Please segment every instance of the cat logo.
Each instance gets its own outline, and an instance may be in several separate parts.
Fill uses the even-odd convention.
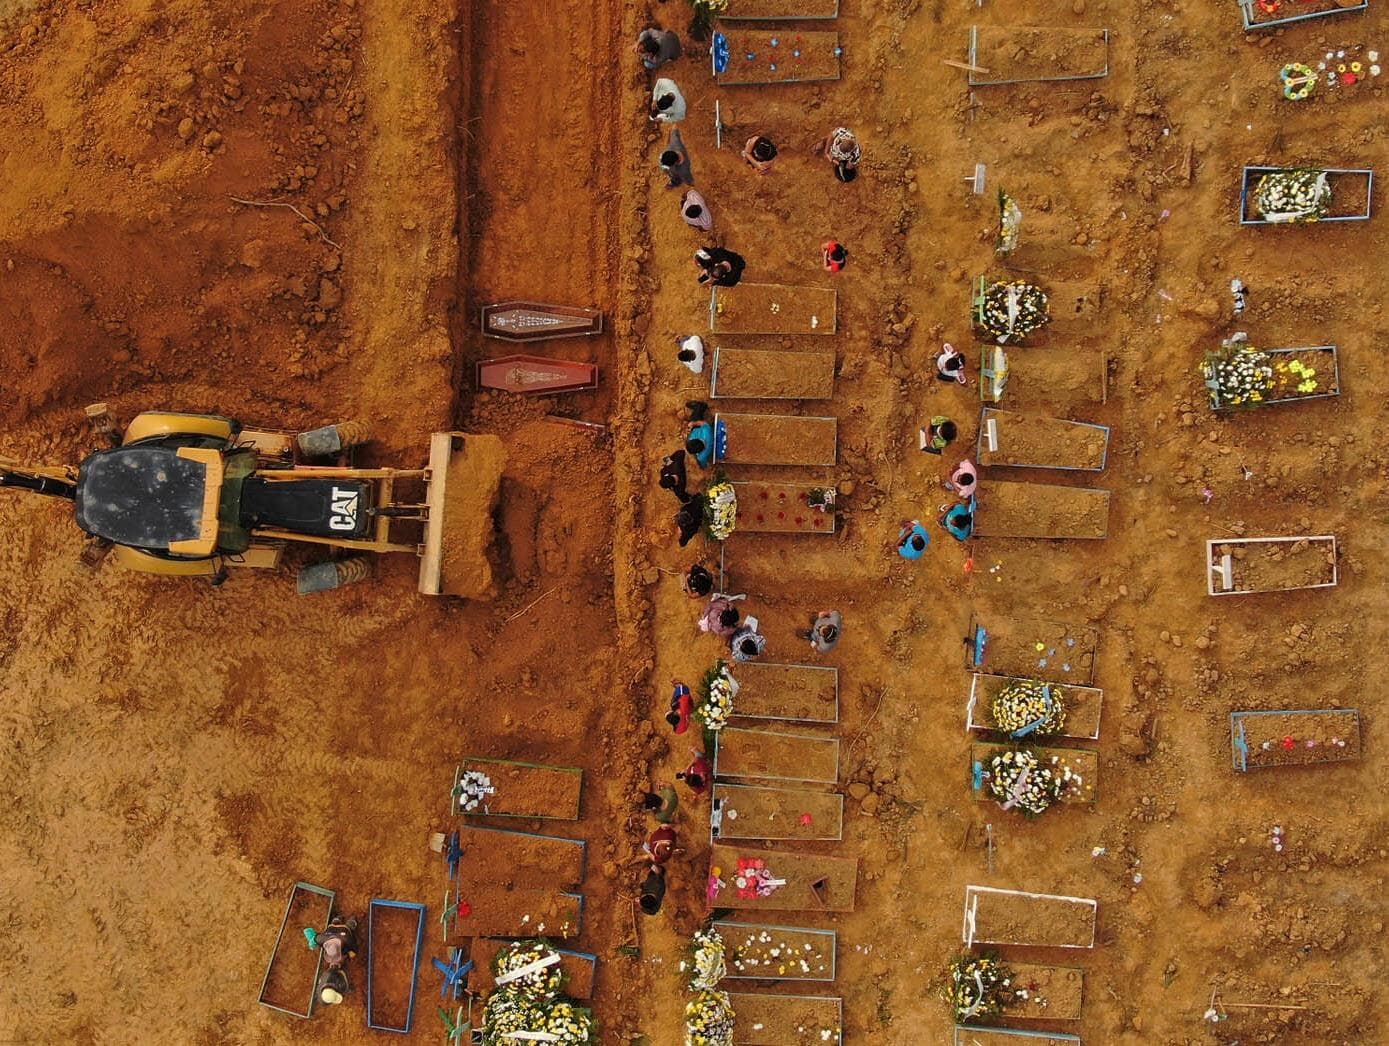
[[[339,531],[352,531],[356,528],[359,509],[359,491],[352,489],[345,489],[336,486],[332,489],[329,524],[331,529]]]

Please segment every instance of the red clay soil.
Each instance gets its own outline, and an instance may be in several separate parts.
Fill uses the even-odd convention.
[[[1106,401],[1106,358],[1103,350],[1097,347],[1081,348],[1062,344],[1039,351],[1015,350],[1008,352],[1009,382],[1000,403],[1011,409],[1051,409],[1063,413]]]
[[[723,16],[724,20],[798,19],[833,19],[839,11],[839,0],[731,0]]]
[[[1336,554],[1332,540],[1295,539],[1286,542],[1220,543],[1212,546],[1212,567],[1218,567],[1227,553],[1232,559],[1233,592],[1276,592],[1332,584],[1336,577]],[[1214,589],[1221,593],[1223,586],[1217,576]]]
[[[482,758],[465,758],[460,764],[464,771],[476,770],[487,775],[496,793],[486,798],[485,811],[488,816],[530,817],[572,820],[578,818],[583,780],[582,771],[574,768],[523,765],[512,762]],[[468,816],[482,816],[481,810]]]
[[[716,772],[721,776],[829,783],[837,780],[839,757],[839,741],[835,738],[786,733],[773,730],[755,730],[730,726],[718,732]]]
[[[717,288],[712,292],[714,304],[713,332],[723,334],[833,335],[836,330],[837,294],[833,287],[754,283],[744,282],[733,288]]]
[[[518,884],[544,884],[566,889],[582,882],[585,877],[585,851],[583,846],[572,840],[513,831],[478,828],[464,826],[460,831],[460,842],[464,855],[460,862],[458,875],[460,887],[466,895],[488,883]]]
[[[997,676],[1011,675],[1085,685],[1094,679],[1095,659],[1100,634],[1094,629],[1038,619],[1019,618],[1007,619],[984,619],[987,636],[982,667]]]
[[[467,910],[460,906],[450,940],[456,944],[460,938],[488,936],[509,936],[542,935],[554,939],[572,939],[580,937],[587,921],[588,910],[580,897],[561,893],[559,888],[547,889],[508,884],[498,881],[486,881],[466,885],[459,895]]]
[[[269,974],[259,1000],[300,1014],[306,1013],[315,994],[315,980],[320,953],[308,947],[303,928],[310,927],[321,931],[326,926],[332,907],[330,898],[296,887],[292,894],[288,918],[274,952]]]
[[[734,665],[731,670],[740,687],[734,702],[735,716],[825,722],[833,722],[838,716],[836,673],[823,667],[765,662],[760,661]]]
[[[978,944],[1014,944],[1038,947],[1092,947],[1097,909],[1092,905],[1055,897],[1028,897],[1020,894],[978,893],[979,899],[974,938]]]
[[[989,450],[987,435],[983,437],[977,463],[982,466],[1021,466],[1061,468],[1095,471],[1103,469],[1106,460],[1109,438],[1107,431],[1092,425],[1055,418],[986,408],[981,418],[981,427],[993,419],[997,435],[998,450]]]
[[[834,465],[837,454],[837,421],[834,417],[735,413],[721,412],[716,416],[726,432],[727,448],[719,459],[731,465]]]
[[[732,785],[719,783],[714,786],[714,800],[723,800],[723,818],[719,834],[721,839],[816,840],[834,840],[843,837],[843,797],[837,794],[790,788]]]
[[[735,1015],[734,1046],[837,1046],[841,1041],[842,1026],[841,999],[837,997],[792,996],[783,994],[731,992]]]
[[[1247,762],[1248,768],[1307,765],[1355,760],[1361,757],[1361,733],[1360,718],[1357,712],[1325,710],[1312,713],[1290,713],[1282,715],[1256,715],[1243,717],[1244,737],[1249,747]]]
[[[387,907],[375,907],[371,917],[370,942],[366,951],[365,961],[370,964],[372,993],[371,1012],[373,1023],[386,1028],[403,1029],[410,1016],[410,998],[417,971],[415,946],[420,919],[428,919],[427,914],[415,910]]]
[[[1108,491],[1051,484],[1017,482],[991,479],[981,481],[977,488],[978,507],[975,518],[975,536],[982,538],[1009,538],[1103,539],[1108,531],[1111,498]]]
[[[979,26],[974,62],[989,72],[974,74],[977,82],[1013,80],[1030,80],[1098,75],[1106,69],[1109,47],[1102,29],[1002,26]]]
[[[833,392],[835,359],[833,353],[819,352],[791,352],[721,347],[716,352],[717,373],[716,398],[773,399],[829,399]]]
[[[816,931],[752,923],[721,921],[715,924],[725,943],[728,976],[733,979],[753,979],[773,981],[792,981],[799,980],[822,981],[833,980],[836,972],[836,939],[833,931]]]
[[[834,80],[840,76],[840,42],[837,32],[795,29],[725,29],[730,54],[726,71],[717,75],[717,83],[727,86]]]
[[[1077,1020],[1081,1017],[1084,998],[1085,970],[1080,968],[1015,962],[1006,964],[1011,972],[1012,988],[1026,990],[1029,998],[1018,1000],[1004,1008],[1003,1019],[1009,1021],[1021,1019],[1038,1020]]]

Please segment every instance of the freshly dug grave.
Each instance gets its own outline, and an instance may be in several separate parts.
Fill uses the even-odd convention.
[[[1003,1015],[1005,1019],[1075,1020],[1080,1019],[1084,993],[1085,970],[1079,968],[1025,963],[1008,963],[1012,976],[1012,989],[1028,991],[1028,999],[1019,999],[1004,1008]]]
[[[734,716],[756,718],[796,720],[810,722],[835,722],[838,717],[838,673],[833,669],[802,665],[758,662],[750,662],[734,666],[732,671],[740,687],[734,703]]]
[[[1017,618],[999,619],[983,622],[988,632],[982,667],[1000,676],[1014,676],[1086,684],[1093,680],[1099,633],[1095,628],[1073,626],[1037,619]]]
[[[484,810],[474,811],[472,816],[498,816],[573,820],[578,819],[583,778],[582,769],[546,766],[478,757],[461,760],[459,774],[471,770],[486,774],[496,792],[487,797]],[[454,796],[453,811],[458,814],[458,797]]]
[[[1274,592],[1330,585],[1336,581],[1336,557],[1334,540],[1329,538],[1290,538],[1285,541],[1251,542],[1232,541],[1212,545],[1211,569],[1218,572],[1225,555],[1231,556],[1233,588],[1229,591],[1243,593]],[[1220,593],[1223,586],[1216,572],[1215,590]]]
[[[714,803],[721,804],[723,819],[717,836],[724,839],[811,840],[839,840],[843,833],[843,795],[798,789],[716,784],[713,791]]]
[[[728,348],[720,346],[715,352],[712,398],[828,400],[833,394],[835,357],[832,352],[789,352],[753,349]]]
[[[718,732],[715,772],[720,776],[828,783],[837,781],[839,759],[839,742],[837,738],[785,733],[769,730],[756,730],[730,726]]]
[[[834,417],[725,413],[716,415],[716,423],[722,427],[718,460],[731,464],[800,465],[834,465],[837,457],[837,421]]]
[[[1018,944],[1039,947],[1093,947],[1097,911],[1094,904],[1057,896],[1028,896],[1022,893],[985,891],[971,886],[967,906],[977,897],[978,903],[974,939],[976,943]]]
[[[710,907],[767,910],[848,912],[854,910],[858,859],[787,851],[763,849],[754,845],[734,845],[714,843],[711,848],[711,877],[718,877],[725,884],[708,899]],[[766,897],[740,897],[734,881],[740,858],[761,859],[775,876],[786,883]],[[818,896],[811,886],[823,880],[823,886]]]
[[[460,841],[464,855],[459,865],[458,883],[465,893],[476,885],[494,881],[548,883],[558,888],[567,888],[582,883],[585,877],[586,848],[582,841],[504,830],[465,826],[460,831]]]
[[[520,886],[511,887],[504,883],[483,881],[471,884],[461,890],[460,905],[454,925],[452,939],[486,936],[516,937],[529,936],[545,936],[556,939],[577,937],[582,929],[583,897],[550,890]]]
[[[823,511],[809,504],[811,492],[821,488],[809,484],[777,483],[758,481],[740,481],[733,484],[738,497],[737,531],[744,533],[786,533],[833,534],[837,528],[837,517],[833,511]]]
[[[371,994],[368,1006],[369,1019],[375,1024],[384,1028],[403,1029],[411,1019],[411,995],[417,973],[416,941],[421,919],[426,916],[417,910],[376,905],[371,908],[367,961],[370,965]]]
[[[753,20],[832,19],[839,13],[839,0],[729,0],[728,8],[719,17],[724,21]]]
[[[730,53],[726,70],[716,75],[716,83],[727,86],[834,80],[840,76],[840,50],[838,33],[823,31],[730,29],[725,32]]]
[[[980,466],[996,465],[1041,468],[1063,468],[1090,471],[1103,470],[1106,461],[1109,439],[1108,430],[1098,426],[1056,418],[986,408],[982,413],[977,455]],[[998,448],[990,451],[986,427],[993,422]]]
[[[738,1046],[836,1046],[842,1041],[842,1000],[836,997],[797,996],[743,993],[731,993],[735,1017],[733,1042]]]
[[[975,63],[989,72],[974,74],[974,82],[985,84],[992,82],[1042,80],[1053,78],[1095,76],[1105,71],[1108,58],[1108,46],[1105,31],[1098,29],[1033,28],[1003,26],[982,26],[977,29]]]
[[[715,333],[738,334],[803,334],[830,335],[835,333],[837,296],[833,288],[744,282],[733,288],[715,288],[712,293],[711,331]]]
[[[729,979],[833,981],[836,973],[836,935],[834,931],[736,922],[721,921],[714,924],[724,940]]]
[[[1237,715],[1237,721],[1243,728],[1243,736],[1248,747],[1247,764],[1249,768],[1304,765],[1355,760],[1361,756],[1360,720],[1357,712],[1348,710],[1324,710],[1307,713],[1299,712],[1271,715]]]
[[[292,891],[287,919],[281,936],[276,945],[266,981],[260,996],[261,1002],[297,1013],[308,1013],[315,991],[315,978],[319,962],[319,953],[309,948],[302,932],[307,926],[322,931],[331,915],[332,902],[328,897],[296,886]]]
[[[1102,348],[1063,344],[1057,344],[1044,349],[1007,349],[1008,384],[1000,401],[1010,407],[1064,409],[1073,405],[1104,403],[1107,397],[1106,356]]]
[[[1110,499],[1109,491],[1045,484],[989,480],[980,482],[977,488],[978,507],[976,511],[974,533],[976,537],[997,537],[1059,539],[1101,539],[1107,536]]]

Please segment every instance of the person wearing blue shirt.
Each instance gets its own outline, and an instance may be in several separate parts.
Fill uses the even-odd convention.
[[[905,559],[912,560],[917,560],[921,558],[930,542],[930,536],[919,520],[903,521],[897,544],[898,554]]]
[[[948,508],[943,514],[940,520],[941,525],[957,540],[963,542],[969,540],[972,534],[975,501],[972,497],[968,503],[960,502]]]

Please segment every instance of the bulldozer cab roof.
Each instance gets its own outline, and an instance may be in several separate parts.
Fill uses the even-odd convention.
[[[77,523],[87,533],[124,546],[180,556],[203,557],[213,554],[218,535],[218,509],[223,473],[222,453],[213,447],[189,445],[184,441],[152,440],[93,453],[80,465],[76,498]]]

